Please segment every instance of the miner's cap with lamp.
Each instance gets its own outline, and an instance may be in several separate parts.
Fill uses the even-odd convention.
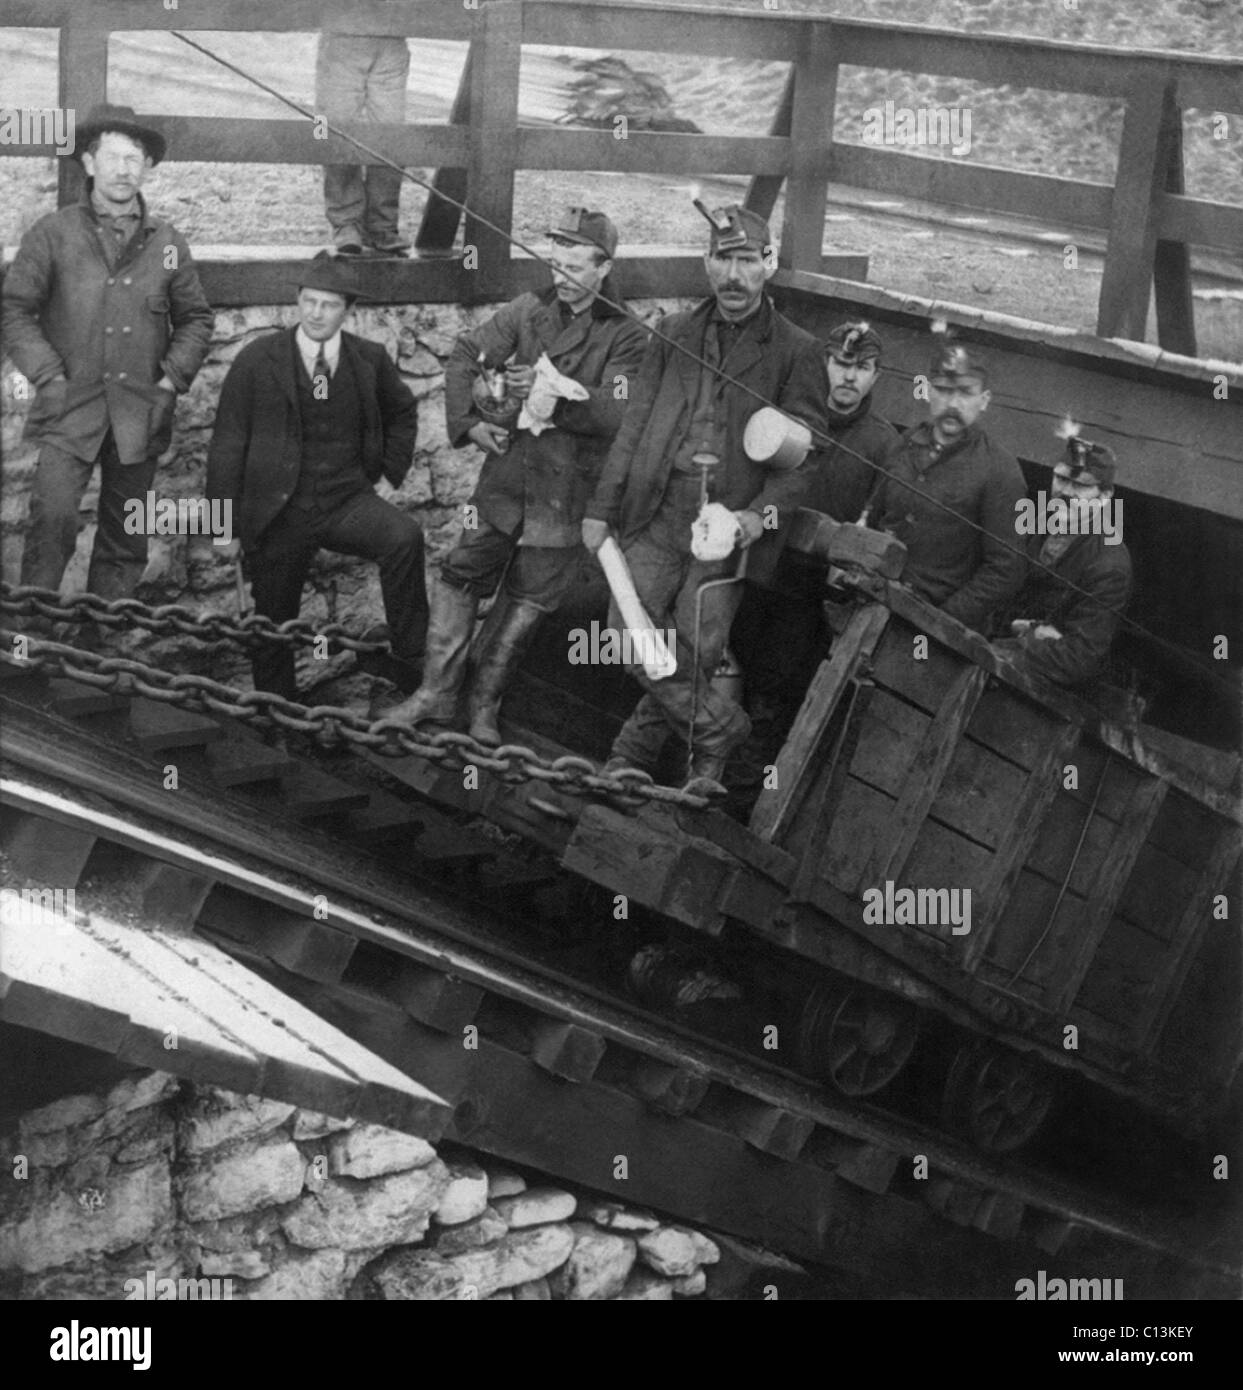
[[[601,211],[594,211],[578,206],[574,206],[567,209],[555,225],[549,227],[547,234],[552,238],[576,244],[596,246],[609,260],[614,257],[618,243],[618,233],[611,219]]]
[[[882,343],[879,336],[865,320],[848,320],[832,330],[825,342],[825,354],[844,365],[852,365],[878,361],[882,354]]]
[[[979,353],[942,334],[934,347],[929,364],[929,380],[932,385],[957,387],[967,380],[975,379],[985,388],[988,382],[988,368]]]
[[[1117,456],[1112,448],[1100,442],[1089,440],[1076,433],[1066,438],[1066,455],[1065,464],[1070,470],[1070,482],[1088,484],[1093,482],[1104,491],[1113,490],[1117,469]]]
[[[747,248],[755,249],[765,255],[773,249],[772,237],[767,222],[758,214],[739,205],[733,204],[710,210],[696,197],[692,203],[711,226],[709,254]]]

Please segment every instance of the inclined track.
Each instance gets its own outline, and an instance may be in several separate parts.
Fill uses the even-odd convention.
[[[232,793],[190,785],[163,792],[158,768],[148,760],[6,695],[2,736],[5,847],[15,872],[23,873],[22,846],[51,845],[50,825],[70,836],[60,875],[81,875],[92,846],[101,841],[132,857],[136,882],[157,884],[162,923],[201,932],[456,1106],[450,1136],[506,1157],[851,1274],[910,1292],[1005,1297],[1032,1263],[1116,1268],[1154,1296],[1237,1296],[1238,1271],[1186,1226],[1133,1211],[1009,1163],[989,1160],[918,1124],[861,1106],[848,1108],[817,1087],[566,974],[513,939],[523,926],[511,911],[467,901],[451,880],[477,874],[483,851],[441,860],[411,858],[415,879],[340,843],[337,833],[290,825]],[[405,835],[446,845],[470,833],[420,806]],[[928,1179],[912,1177],[916,1154],[928,1158]],[[463,1029],[478,1028],[478,1048],[463,1046]],[[327,899],[326,916],[312,914],[317,893]]]

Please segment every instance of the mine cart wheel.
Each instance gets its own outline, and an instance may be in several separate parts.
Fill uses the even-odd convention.
[[[880,1090],[896,1076],[912,1054],[919,1027],[919,1011],[906,1001],[855,984],[819,985],[807,1000],[802,1013],[799,1036],[800,1055],[804,1068],[848,1096],[865,1096]]]
[[[1055,1079],[1045,1067],[1008,1049],[976,1040],[961,1046],[950,1067],[943,1092],[942,1115],[946,1124],[965,1136],[980,1149],[997,1153],[1013,1151],[1034,1138],[1047,1118],[1055,1096]]]

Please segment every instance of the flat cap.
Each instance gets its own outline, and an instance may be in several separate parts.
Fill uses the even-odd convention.
[[[556,225],[548,229],[549,236],[574,243],[595,246],[611,259],[615,254],[618,242],[617,230],[610,218],[601,211],[590,211],[582,207],[576,206],[567,209]]]
[[[1072,479],[1077,482],[1092,479],[1103,489],[1113,489],[1117,470],[1117,458],[1113,449],[1104,444],[1075,435],[1066,439],[1066,461],[1072,471]]]

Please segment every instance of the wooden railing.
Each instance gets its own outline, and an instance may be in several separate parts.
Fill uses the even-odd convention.
[[[60,28],[60,104],[81,113],[105,97],[108,33],[125,30],[313,31],[321,28],[469,42],[469,56],[449,123],[355,126],[353,133],[402,165],[437,168],[436,187],[506,230],[511,229],[517,169],[620,170],[670,175],[749,174],[748,205],[768,216],[786,190],[780,260],[788,270],[851,272],[821,255],[828,190],[832,182],[1028,218],[1048,218],[1106,232],[1106,256],[1098,309],[1097,334],[1143,341],[1154,280],[1160,343],[1172,351],[1195,354],[1189,250],[1192,245],[1236,254],[1243,245],[1243,207],[1184,195],[1180,113],[1187,109],[1243,113],[1243,65],[1239,60],[1194,57],[846,20],[572,0],[491,0],[472,10],[456,0],[391,0],[383,5],[344,0],[187,0],[171,11],[153,0],[0,0],[0,23]],[[833,138],[838,72],[843,64],[1110,97],[1125,106],[1116,179],[1112,186],[837,142]],[[766,135],[741,137],[605,131],[519,125],[519,66],[523,44],[739,57],[790,63],[792,69],[772,130]],[[536,266],[512,258],[506,239],[468,215],[463,240],[477,249],[477,270],[466,271],[459,260],[366,264],[369,292],[389,300],[499,300],[533,277]],[[315,139],[306,121],[162,117],[175,160],[316,164],[360,161],[348,141]],[[631,294],[686,294],[701,290],[697,257],[628,259],[626,283]],[[211,276],[217,303],[262,302],[289,268],[251,262]],[[418,235],[420,251],[450,253],[460,214],[450,204],[431,196]],[[73,168],[62,160],[62,197],[72,192]],[[50,148],[10,148],[7,153],[50,154]]]

